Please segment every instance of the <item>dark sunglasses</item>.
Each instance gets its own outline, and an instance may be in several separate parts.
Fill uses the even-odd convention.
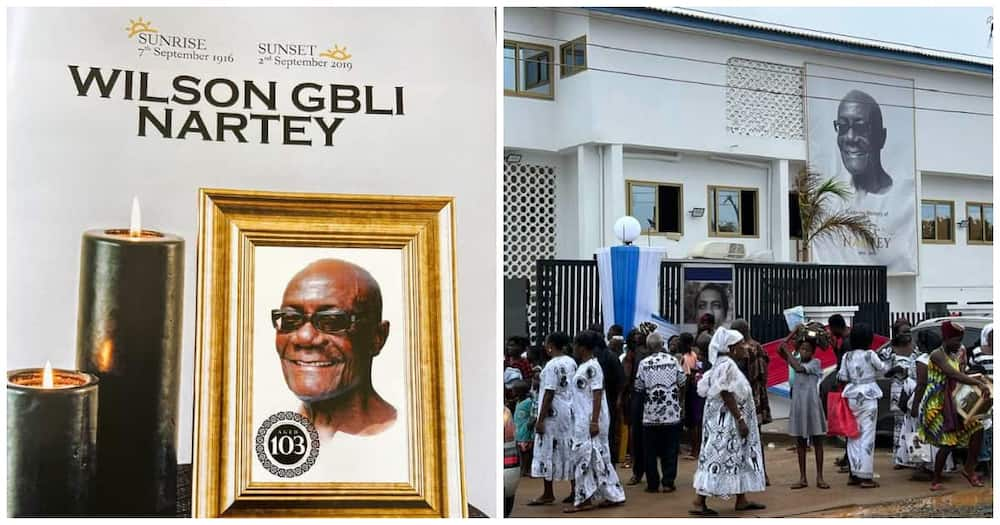
[[[324,333],[335,334],[346,332],[352,328],[360,318],[358,315],[340,310],[325,310],[316,312],[312,314],[305,314],[297,310],[285,309],[273,309],[271,313],[272,323],[275,329],[281,332],[293,332],[308,322],[312,323],[314,328]]]

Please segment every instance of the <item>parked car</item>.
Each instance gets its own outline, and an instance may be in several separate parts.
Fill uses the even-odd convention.
[[[514,503],[516,490],[521,473],[520,458],[515,439],[515,429],[512,415],[509,409],[504,407],[503,419],[504,437],[503,451],[504,517],[508,517],[512,510]]]

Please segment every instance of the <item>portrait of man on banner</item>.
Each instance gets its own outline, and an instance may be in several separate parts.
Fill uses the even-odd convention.
[[[829,213],[844,210],[864,214],[875,226],[877,246],[873,250],[854,238],[844,239],[838,236],[816,240],[812,248],[814,262],[835,264],[870,264],[886,266],[890,275],[911,274],[917,271],[914,111],[913,80],[813,64],[806,64],[806,105],[808,162],[811,169],[819,173],[823,179],[834,178],[853,193],[847,200],[828,199]]]

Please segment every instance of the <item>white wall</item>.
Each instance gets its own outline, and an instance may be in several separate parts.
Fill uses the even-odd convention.
[[[36,367],[51,359],[54,366],[74,368],[80,236],[85,229],[127,225],[132,195],[140,197],[146,227],[178,234],[186,240],[179,461],[191,461],[198,187],[345,193],[454,195],[456,199],[458,303],[466,479],[470,503],[497,517],[498,397],[496,290],[496,34],[494,9],[163,9],[135,8],[8,10],[8,165],[8,327],[7,342],[7,368]],[[152,72],[153,92],[165,91],[170,78],[179,74],[277,82],[283,99],[277,109],[283,114],[300,114],[287,101],[292,85],[304,81],[405,86],[406,113],[403,117],[347,116],[333,148],[208,142],[136,136],[137,101],[76,96],[66,65],[120,67]],[[235,63],[219,65],[140,56],[123,28],[139,14],[162,30],[204,36],[216,53],[234,53]],[[328,46],[332,37],[354,54],[352,72],[287,68],[256,64],[256,42],[294,40]],[[58,45],[53,42],[52,27],[59,27]],[[196,106],[210,115],[216,108]]]
[[[638,77],[592,70],[561,80],[556,73],[555,101],[541,101],[509,96],[504,98],[505,146],[556,151],[589,142],[681,149],[804,161],[806,154],[805,140],[782,140],[734,135],[726,132],[725,88]],[[802,67],[807,61],[915,79],[916,87],[992,95],[992,77],[921,67],[908,63],[873,59],[854,54],[839,54],[811,48],[776,45],[755,39],[681,29],[671,26],[556,13],[544,9],[506,8],[504,29],[567,41],[580,36],[579,22],[588,20],[587,37],[590,43],[719,62],[737,57]],[[917,111],[917,169],[974,174],[992,174],[992,122],[990,117]],[[667,58],[588,46],[588,65],[595,68],[726,85],[726,66]],[[917,90],[915,106],[992,113],[991,98],[964,97]],[[558,41],[507,34],[507,38],[553,46],[558,51]],[[562,28],[563,19],[576,21],[571,30]],[[589,92],[589,100],[577,95]]]
[[[954,301],[962,302],[977,301],[992,301],[993,289],[992,261],[993,245],[970,245],[967,241],[967,229],[955,227],[955,244],[932,244],[920,243],[921,274],[919,278],[919,295],[917,299],[918,310],[923,310],[924,303]],[[953,174],[938,174],[925,172],[921,174],[922,188],[922,199],[954,201],[954,220],[956,224],[966,218],[965,202],[993,202],[993,186],[991,178],[961,176]]]
[[[642,236],[635,243],[642,246],[650,245],[665,247],[671,258],[686,257],[693,245],[705,240],[740,243],[745,245],[747,254],[770,249],[771,240],[768,234],[767,224],[773,211],[771,204],[772,200],[768,193],[768,182],[769,172],[767,168],[721,161],[693,154],[682,154],[680,161],[655,160],[655,156],[632,156],[625,154],[625,180],[644,181],[662,183],[679,183],[683,185],[683,214],[684,234],[678,242],[661,235]],[[761,235],[743,238],[709,237],[708,186],[723,182],[728,185],[758,189],[758,225]],[[694,207],[706,208],[705,216],[698,218],[692,218],[689,212]],[[624,202],[621,208],[624,214]]]
[[[646,148],[682,151],[686,160],[679,163],[625,160],[622,179],[685,181],[685,211],[705,205],[705,184],[737,184],[747,174],[731,166],[710,165],[690,158],[717,155],[767,163],[776,168],[783,159],[789,161],[789,183],[806,161],[806,141],[740,136],[726,131],[726,88],[603,72],[609,70],[726,85],[726,66],[625,52],[591,45],[587,49],[589,70],[564,79],[555,74],[555,100],[543,101],[504,96],[504,141],[505,147],[566,152],[581,146],[588,151],[606,150],[612,144],[625,149]],[[546,9],[506,8],[504,29],[538,35],[534,37],[506,34],[506,38],[553,46],[578,37],[585,28],[588,43],[723,63],[734,57],[801,67],[808,62],[915,79],[915,107],[992,113],[992,76],[796,46],[644,22],[622,17],[588,16],[585,9],[572,9],[576,14],[561,14]],[[979,195],[968,200],[992,202],[992,119],[987,116],[917,110],[915,114],[916,169],[920,172],[962,174],[972,178],[932,179],[923,191],[918,177],[917,195]],[[964,238],[952,247],[920,245],[920,277],[889,278],[888,292],[892,310],[922,310],[924,302],[951,300],[991,300],[992,251],[989,247],[965,246]],[[782,236],[762,215],[760,240],[745,240],[748,252],[770,248],[795,260],[795,241],[783,245]],[[652,243],[665,245],[672,255],[685,252],[691,244],[705,238],[707,218],[693,219],[685,212],[685,235],[680,243],[653,236]],[[572,253],[564,244],[582,241],[578,251],[588,258],[597,246],[579,233],[570,241],[559,240],[561,253]],[[625,202],[605,202],[605,209],[615,212],[604,221],[606,230],[624,212]],[[768,213],[767,202],[777,205],[774,185],[769,196],[765,184],[760,184],[763,214]],[[928,91],[924,88],[969,93],[981,97],[965,97]],[[560,194],[560,213],[573,204]],[[964,204],[956,206],[956,221],[964,217]],[[591,178],[594,171],[577,168],[582,177]],[[574,175],[564,172],[560,180]]]

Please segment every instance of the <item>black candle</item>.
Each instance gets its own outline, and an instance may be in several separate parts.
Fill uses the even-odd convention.
[[[42,368],[8,371],[7,401],[7,516],[12,517],[51,516],[81,516],[93,513],[96,492],[98,393],[98,379],[91,374],[48,368],[48,381]]]
[[[100,377],[101,390],[98,426],[100,443],[98,463],[98,513],[104,515],[176,515],[177,424],[184,260],[184,240],[176,236],[138,228],[133,219],[133,229],[87,231],[83,235],[80,278],[77,353],[77,367]]]

